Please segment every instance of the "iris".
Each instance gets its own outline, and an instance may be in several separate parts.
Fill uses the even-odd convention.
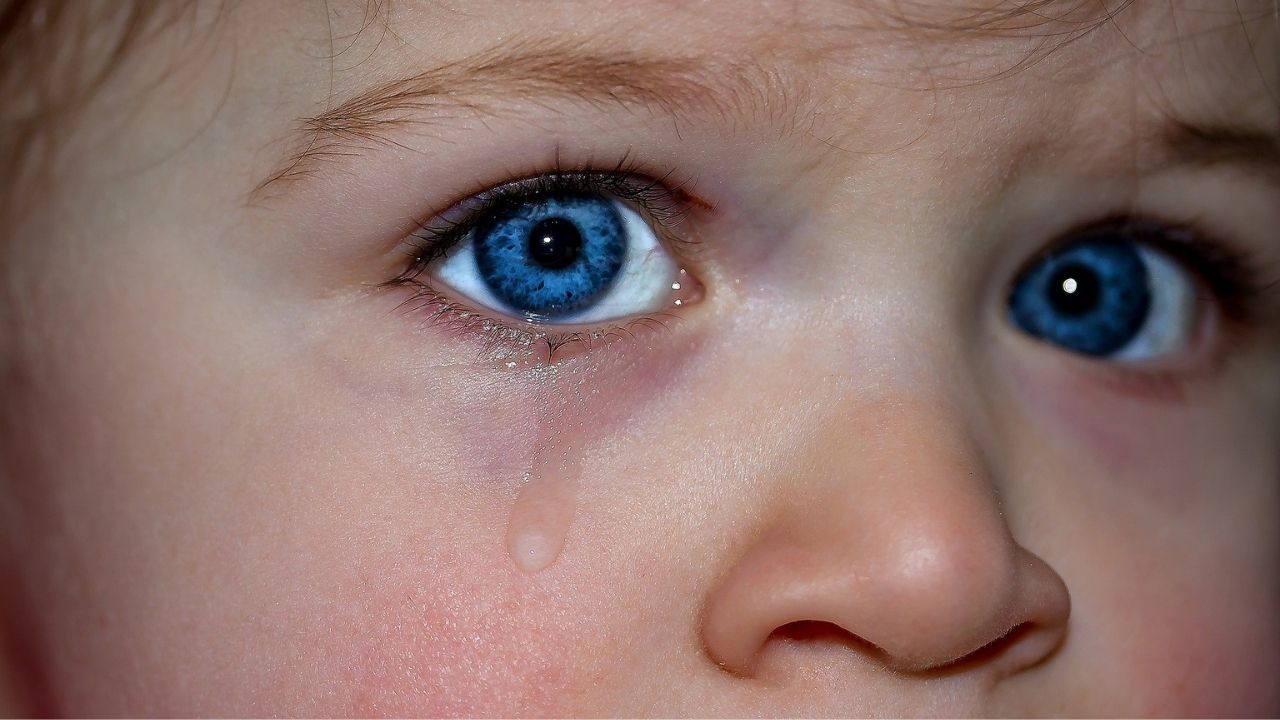
[[[624,220],[614,202],[603,197],[584,194],[559,194],[533,197],[511,203],[488,217],[476,227],[473,236],[476,267],[484,284],[504,304],[528,317],[552,319],[569,316],[589,306],[608,291],[621,271],[627,252],[627,235]]]
[[[1028,334],[1077,353],[1100,357],[1111,356],[1121,351],[1138,337],[1147,323],[1153,305],[1151,276],[1141,248],[1132,241],[1103,234],[1082,239],[1044,256],[1022,274],[1015,283],[1008,302],[1011,319],[1015,325]]]

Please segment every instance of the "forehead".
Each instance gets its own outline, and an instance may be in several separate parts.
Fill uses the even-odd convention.
[[[732,86],[736,94],[782,94],[790,105],[806,98],[831,110],[854,110],[858,100],[875,103],[894,90],[897,102],[926,106],[998,98],[1008,107],[1036,106],[1051,114],[1058,104],[1132,104],[1136,95],[1147,111],[1212,124],[1247,122],[1274,133],[1280,126],[1280,22],[1273,0],[1202,0],[1134,1],[1024,0],[1003,2],[959,0],[823,0],[738,3],[691,3],[668,0],[614,1],[389,4],[356,0],[326,5],[314,57],[337,52],[337,95],[376,78],[403,76],[455,63],[492,64],[509,55],[540,54],[551,64],[562,51],[616,59],[617,84],[626,84],[626,61],[634,59],[703,67],[710,85]]]
[[[730,132],[800,128],[815,150],[834,147],[877,154],[900,147],[984,156],[986,147],[1002,146],[1010,158],[1031,146],[1089,146],[1122,150],[1173,121],[1197,126],[1246,128],[1248,134],[1280,135],[1275,88],[1280,87],[1280,49],[1274,3],[1269,0],[1180,0],[1133,2],[1046,0],[995,2],[880,0],[811,0],[807,2],[687,3],[668,0],[613,1],[389,4],[356,0],[341,3],[256,6],[275,18],[253,27],[306,27],[297,18],[310,15],[310,29],[294,54],[328,81],[322,111],[310,119],[299,144],[310,148],[342,135],[380,134],[396,117],[434,112],[440,119],[496,107],[510,114],[522,101],[563,110],[565,99],[608,110],[613,105]]]
[[[1246,68],[1272,82],[1280,70],[1278,6],[1271,0],[1143,0],[1015,0],[976,2],[969,0],[775,0],[746,3],[691,3],[668,0],[583,0],[565,3],[521,2],[393,5],[352,0],[348,5],[329,5],[326,21],[346,42],[381,24],[420,50],[448,55],[486,47],[557,41],[641,51],[656,57],[756,58],[825,72],[829,75],[919,72],[933,83],[957,84],[1009,77],[1065,54],[1083,71],[1101,71],[1121,60],[1175,61],[1186,72],[1232,76]]]

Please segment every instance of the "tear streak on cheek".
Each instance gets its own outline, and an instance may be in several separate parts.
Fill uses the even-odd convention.
[[[405,363],[399,340],[339,335],[317,351],[325,382],[347,389],[348,413],[370,417],[370,426],[379,426],[388,453],[403,459],[404,471],[419,473],[419,481],[404,476],[403,481],[434,487],[434,492],[479,497],[483,506],[512,492],[504,544],[516,567],[529,572],[541,571],[555,562],[572,527],[584,456],[599,451],[607,438],[615,437],[686,376],[686,364],[696,360],[708,338],[691,326],[664,333],[623,337],[576,353],[550,365],[499,363],[436,367],[417,362]],[[443,344],[451,341],[442,334],[436,341]]]
[[[467,413],[485,418],[468,420],[473,459],[462,461],[475,473],[482,467],[490,488],[512,493],[505,543],[494,543],[490,535],[414,544],[422,554],[413,563],[442,571],[396,575],[404,586],[379,592],[368,619],[360,624],[369,631],[347,668],[352,714],[447,715],[567,714],[594,655],[584,651],[584,638],[597,634],[599,619],[580,611],[566,594],[575,581],[568,563],[557,563],[568,538],[571,551],[578,488],[596,459],[611,446],[610,440],[666,406],[663,400],[678,396],[698,353],[693,344],[677,348],[647,349],[610,362],[582,361],[499,379],[505,386],[500,406],[468,408]]]
[[[550,566],[558,558],[576,514],[576,497],[582,464],[581,448],[582,418],[585,408],[574,407],[583,403],[561,388],[554,389],[552,398],[545,397],[546,388],[540,388],[538,403],[542,420],[536,432],[537,439],[521,477],[521,486],[507,522],[506,547],[511,558],[519,568],[527,572],[537,572]]]
[[[522,571],[534,573],[547,569],[558,559],[577,515],[576,500],[586,454],[606,445],[603,441],[624,431],[628,423],[641,416],[678,381],[687,361],[697,354],[691,346],[680,352],[645,352],[596,366],[586,357],[579,363],[541,369],[531,376],[537,423],[532,446],[519,464],[505,468],[507,473],[518,472],[521,484],[507,523],[506,546],[511,559]],[[499,465],[508,459],[495,457]]]

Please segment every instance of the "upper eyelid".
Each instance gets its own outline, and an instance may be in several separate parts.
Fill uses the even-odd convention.
[[[1199,123],[1171,116],[1146,121],[1146,127],[1136,133],[1140,143],[1152,149],[1152,162],[1138,169],[1126,163],[1124,170],[1147,176],[1183,168],[1211,171],[1238,171],[1280,190],[1280,133],[1244,123],[1226,125]],[[278,181],[309,176],[318,172],[315,163],[348,160],[371,148],[349,131],[316,131],[306,149],[293,157],[288,165],[257,186],[250,194],[250,203],[263,196],[264,191]],[[723,107],[697,116],[697,104],[678,110],[663,103],[662,109],[693,123],[719,125],[727,119]],[[392,138],[395,122],[375,130],[373,126],[383,124],[381,120],[365,122],[367,132],[379,134],[374,143],[407,147]],[[1082,149],[1077,147],[1064,147],[1057,142],[1029,145],[1033,155],[1056,157]],[[744,122],[759,122],[761,115],[739,105],[731,114]],[[788,99],[788,91],[780,91],[778,97],[788,108],[787,113],[800,112],[794,101]],[[808,133],[822,155],[831,157],[830,146]],[[755,101],[768,105],[771,96],[766,88]],[[705,100],[704,108],[716,108],[721,101]],[[763,116],[775,118],[780,114],[771,110]],[[784,126],[796,130],[795,123],[783,121]],[[713,98],[716,94],[709,91],[703,98]],[[1026,166],[1025,157],[1014,164]],[[324,132],[333,132],[327,139],[321,138]],[[555,106],[539,105],[552,111]],[[696,196],[690,199],[699,204]],[[793,140],[798,136],[788,133]],[[590,93],[591,88],[580,91]]]
[[[626,199],[641,201],[660,223],[667,225],[682,218],[684,214],[677,206],[658,206],[656,200],[685,201],[704,208],[711,208],[710,203],[687,191],[683,184],[670,184],[671,172],[662,179],[653,179],[629,169],[626,158],[611,170],[595,170],[591,169],[571,170],[555,169],[507,181],[465,197],[451,204],[440,216],[475,212],[487,206],[510,199],[520,200],[542,193],[571,191],[611,193]]]
[[[411,235],[410,266],[392,282],[400,282],[415,277],[455,246],[472,230],[477,219],[509,202],[518,203],[538,194],[571,191],[612,195],[637,204],[656,221],[661,239],[680,248],[687,254],[696,243],[671,231],[686,217],[690,206],[714,209],[707,201],[665,181],[642,176],[628,170],[625,157],[613,170],[555,170],[501,183],[455,202],[434,217],[418,223],[419,229]],[[446,217],[452,214],[461,215],[455,219]]]

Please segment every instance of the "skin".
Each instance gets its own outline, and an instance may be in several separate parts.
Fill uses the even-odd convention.
[[[1080,357],[1022,335],[1006,321],[1004,299],[1020,268],[1065,230],[1127,207],[1174,223],[1197,218],[1273,273],[1280,265],[1280,174],[1235,161],[1164,164],[1155,145],[1165,117],[1240,121],[1277,133],[1278,35],[1270,4],[1178,1],[1134,6],[1082,38],[1009,73],[1058,23],[1004,34],[890,29],[889,9],[872,3],[510,3],[453,8],[405,3],[368,17],[364,3],[240,3],[220,13],[203,8],[134,49],[63,134],[51,189],[25,195],[5,252],[10,317],[3,347],[3,649],[10,712],[112,715],[1060,715],[1278,714],[1280,660],[1280,314],[1273,291],[1247,321],[1230,321],[1202,287],[1202,334],[1174,357],[1125,367]],[[375,287],[402,271],[411,224],[500,181],[550,169],[557,152],[564,163],[615,166],[625,154],[704,200],[674,232],[699,242],[682,261],[703,292],[656,328],[547,356],[539,343],[487,353],[480,338],[405,307],[407,289]],[[706,64],[741,59],[774,61],[797,88],[788,113],[763,90],[733,116],[688,112],[675,123],[660,110],[513,94],[475,113],[379,128],[383,141],[255,193],[299,149],[296,123],[390,80],[534,38],[555,38]],[[563,530],[563,550],[547,568],[527,573],[508,554],[510,522]],[[905,13],[943,27],[958,26],[964,7],[944,1]],[[517,503],[536,482],[544,508]]]

